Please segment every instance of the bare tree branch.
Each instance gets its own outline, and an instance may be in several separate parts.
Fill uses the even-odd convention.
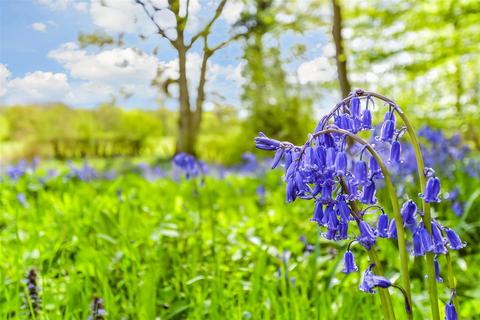
[[[175,49],[177,45],[176,40],[172,39],[166,35],[166,34],[165,30],[161,28],[159,24],[155,21],[154,14],[149,12],[147,8],[147,3],[142,0],[135,0],[135,2],[141,6],[146,14],[154,25],[155,25],[157,29],[157,33],[161,35],[161,36],[169,41]],[[155,11],[158,11],[163,10],[152,5]]]
[[[185,20],[188,21],[189,13],[189,8],[190,0],[187,0],[186,7],[186,9]]]
[[[212,55],[217,51],[221,49],[232,42],[241,38],[247,34],[245,33],[239,33],[222,42],[211,48],[209,48],[210,53],[211,51],[211,55]]]
[[[209,34],[211,28],[215,21],[218,19],[222,12],[224,8],[227,1],[228,0],[222,0],[217,7],[215,11],[215,14],[211,19],[200,32],[199,32],[192,37],[190,42],[187,46],[187,49],[191,48],[194,43],[201,37]]]

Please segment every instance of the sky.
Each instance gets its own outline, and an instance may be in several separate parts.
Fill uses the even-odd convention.
[[[161,78],[174,77],[178,71],[176,57],[168,42],[155,35],[153,27],[141,7],[128,0],[0,0],[0,105],[33,103],[38,104],[60,102],[76,107],[94,107],[101,103],[116,100],[117,104],[129,108],[154,108],[161,104],[175,109],[175,100],[167,98],[150,85],[160,67],[163,71]],[[301,59],[293,59],[286,68],[292,81],[303,83],[329,81],[335,74],[328,57],[331,53],[324,30],[306,32],[302,35],[287,33],[280,40],[282,51],[288,54],[288,48],[295,43],[307,44],[307,54]],[[241,43],[234,43],[217,53],[210,61],[207,93],[206,110],[215,103],[239,105],[241,90],[243,65]],[[232,25],[238,18],[243,7],[240,2],[231,0],[227,4],[222,15],[214,26],[210,44],[215,44],[227,38]],[[191,0],[187,36],[191,36],[202,27],[213,13],[216,0]],[[124,46],[93,47],[81,48],[78,42],[79,33],[101,32],[114,36],[124,33]],[[201,58],[198,47],[194,47],[188,57],[188,73],[192,87],[197,83]],[[175,24],[174,17],[166,10],[161,10],[156,19],[165,29]],[[153,0],[159,7],[164,7],[166,0]],[[146,35],[146,40],[139,38],[139,34]]]

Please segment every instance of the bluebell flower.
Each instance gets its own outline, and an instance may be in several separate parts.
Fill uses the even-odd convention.
[[[372,119],[370,110],[366,109],[362,112],[362,128],[365,129],[372,129]]]
[[[320,168],[322,168],[326,166],[326,149],[322,146],[315,146],[314,148],[314,152],[316,152],[317,158],[318,163]]]
[[[323,134],[318,137],[319,144],[323,145],[327,148],[333,147],[335,148],[336,146],[335,141],[331,134]]]
[[[395,218],[392,218],[390,222],[388,231],[387,236],[388,238],[393,239],[397,239],[397,231]]]
[[[357,133],[362,130],[362,122],[360,118],[356,117],[352,119],[352,125],[353,133]]]
[[[433,246],[432,239],[429,232],[428,231],[424,226],[422,222],[419,227],[420,227],[419,230],[420,235],[422,244],[425,251],[426,252],[430,252],[433,250]]]
[[[316,159],[316,154],[312,147],[310,146],[306,146],[304,152],[303,165],[306,167],[311,167],[315,165],[316,165],[317,160]]]
[[[354,167],[354,173],[355,179],[357,184],[366,184],[364,183],[368,182],[368,176],[367,165],[365,161],[360,160],[360,161],[355,162]]]
[[[333,147],[329,147],[326,151],[326,165],[328,169],[333,170],[335,169],[336,151],[337,150]]]
[[[351,132],[353,131],[353,124],[351,118],[347,117],[349,116],[345,114],[342,114],[339,118],[339,128]]]
[[[338,152],[336,156],[335,163],[335,171],[337,174],[342,176],[346,174],[347,170],[347,156],[345,152]]]
[[[282,158],[284,153],[284,149],[282,148],[278,148],[275,154],[274,160],[273,160],[271,168],[273,169],[276,168]]]
[[[394,111],[390,111],[390,110],[386,112],[384,117],[384,121],[389,120],[393,121],[395,124],[396,120],[396,119]]]
[[[375,204],[377,199],[375,197],[376,189],[375,182],[373,181],[371,181],[366,184],[365,184],[363,188],[363,192],[361,202],[365,204]]]
[[[355,179],[353,178],[347,180],[347,185],[349,197],[347,198],[350,200],[356,200],[358,196],[358,186]]]
[[[424,247],[423,244],[421,234],[419,229],[417,227],[417,229],[413,234],[412,236],[413,246],[412,254],[415,256],[421,256],[425,255],[426,252]]]
[[[466,246],[465,243],[463,243],[458,235],[454,230],[449,228],[445,228],[445,232],[448,240],[449,242],[449,247],[454,250],[458,250],[461,249]]]
[[[338,213],[341,218],[341,222],[348,223],[350,219],[350,214],[351,212],[349,207],[346,201],[346,198],[344,194],[339,194],[336,199],[337,200],[336,205],[336,209]]]
[[[458,320],[457,312],[453,303],[453,298],[455,295],[456,294],[454,289],[453,288],[452,293],[449,302],[446,304],[445,309],[445,315],[444,320]]]
[[[380,139],[382,141],[391,141],[393,137],[395,129],[395,123],[391,120],[385,120],[381,128]]]
[[[428,178],[426,185],[424,197],[425,202],[431,203],[434,202],[440,202],[440,200],[438,196],[440,191],[440,180],[436,177],[433,176]]]
[[[281,142],[274,139],[271,139],[267,137],[264,133],[260,132],[258,137],[255,138],[256,149],[257,148],[262,150],[271,151],[276,150],[281,146]]]
[[[344,255],[344,265],[343,272],[347,274],[358,271],[358,268],[355,263],[353,253],[349,250],[347,250]]]
[[[321,198],[320,198],[323,203],[328,203],[332,202],[332,194],[333,190],[332,186],[333,185],[328,182],[326,182],[322,185],[321,192]]]
[[[416,225],[416,218],[417,206],[415,202],[411,200],[409,200],[403,204],[401,209],[401,213],[403,221],[404,226],[407,226],[412,231],[415,229]]]
[[[297,196],[297,188],[293,175],[289,177],[291,178],[287,178],[286,185],[286,199],[288,203],[295,201],[295,200]]]
[[[174,165],[184,171],[186,179],[187,178],[188,179],[192,177],[197,177],[199,174],[203,169],[197,162],[197,161],[194,156],[183,152],[182,152],[175,155],[172,161]]]
[[[325,232],[323,235],[325,238],[325,239],[330,240],[334,240],[337,232],[337,229],[335,229],[327,228],[326,234]]]
[[[388,237],[389,222],[388,215],[382,212],[379,216],[377,224],[378,234],[379,237],[386,238]]]
[[[353,117],[359,117],[360,115],[360,101],[359,97],[356,96],[352,98],[350,102],[350,110]]]
[[[293,160],[292,151],[290,150],[286,150],[284,155],[285,171],[286,172],[287,172],[291,165]]]
[[[337,230],[337,229],[339,222],[337,215],[334,209],[333,205],[327,205],[325,210],[324,214],[327,218],[327,228],[333,230]]]
[[[317,198],[315,202],[314,213],[313,217],[310,221],[315,222],[320,225],[322,221],[324,215],[323,208],[323,203]]]
[[[373,274],[372,269],[374,265],[375,264],[371,264],[366,270],[364,274],[363,280],[359,288],[361,290],[365,292],[371,293],[375,293],[377,292],[373,289],[377,287],[384,288],[386,288],[392,286],[392,284],[387,278]]]
[[[340,240],[347,239],[348,237],[348,223],[346,223],[342,221],[340,221],[336,235],[335,241],[336,240]]]
[[[381,178],[383,177],[381,169],[378,163],[374,157],[372,156],[370,156],[369,163],[369,167],[371,176],[374,177]]]
[[[434,267],[435,271],[436,279],[437,282],[441,283],[443,282],[443,278],[440,275],[440,268],[438,260],[436,254],[434,257]]]
[[[447,253],[446,242],[445,238],[442,236],[441,227],[434,219],[432,222],[432,234],[434,249],[433,247],[433,252],[436,254],[445,254]]]
[[[389,162],[392,163],[400,163],[401,144],[397,141],[393,141],[391,147],[390,151],[390,155]]]
[[[357,239],[361,245],[365,247],[368,250],[370,250],[372,246],[376,243],[376,239],[377,235],[376,231],[366,222],[362,220],[359,223],[360,236]]]

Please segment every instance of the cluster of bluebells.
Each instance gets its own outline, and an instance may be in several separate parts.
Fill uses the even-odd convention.
[[[72,161],[68,161],[67,164],[69,171],[66,176],[68,178],[73,179],[77,179],[83,181],[90,181],[95,179],[99,176],[97,172],[93,167],[89,165],[88,161],[85,158],[81,167],[79,167],[79,168],[74,165]]]
[[[207,166],[202,160],[198,160],[195,156],[182,152],[175,155],[172,161],[173,165],[183,171],[186,179],[195,178],[200,175],[203,177],[207,172]]]
[[[206,163],[186,153],[179,153],[174,158],[172,162],[172,170],[164,169],[157,165],[150,165],[146,163],[132,164],[125,163],[123,168],[119,168],[118,171],[113,169],[100,170],[92,166],[86,157],[79,166],[71,160],[66,161],[66,170],[51,169],[37,170],[39,162],[38,157],[31,161],[21,160],[17,163],[0,168],[0,181],[9,181],[16,183],[24,177],[28,177],[35,173],[34,178],[38,178],[38,182],[44,186],[50,181],[60,176],[65,181],[76,180],[74,181],[90,182],[100,180],[112,180],[121,175],[128,173],[139,174],[147,180],[152,181],[165,178],[171,178],[178,181],[181,175],[187,178],[205,177],[207,174],[211,176],[222,178],[229,174],[252,175],[259,176],[264,174],[267,170],[269,166],[268,161],[259,160],[254,154],[250,153],[243,154],[241,159],[242,163],[234,166],[228,167],[212,164],[206,165]],[[23,195],[20,194],[18,200],[24,206]]]
[[[375,244],[377,237],[394,237],[396,233],[388,224],[379,230],[362,219],[363,213],[377,203],[376,192],[378,181],[384,179],[379,165],[373,156],[367,153],[365,148],[361,148],[356,156],[350,155],[349,142],[345,135],[335,133],[315,134],[323,129],[329,127],[328,122],[332,117],[335,127],[355,134],[361,131],[372,129],[372,118],[368,104],[374,101],[368,96],[366,106],[362,111],[360,97],[352,97],[349,106],[345,103],[340,105],[331,115],[324,118],[319,124],[304,146],[298,147],[286,142],[281,142],[267,137],[262,133],[255,139],[257,148],[264,150],[275,151],[275,155],[272,168],[276,167],[283,160],[285,170],[286,192],[287,201],[291,202],[298,198],[314,200],[315,204],[312,220],[325,228],[324,237],[330,240],[340,240],[349,238],[348,233],[350,221],[356,221],[359,227],[360,233],[356,240],[368,250]],[[393,110],[389,110],[386,115],[379,135],[375,137],[379,142],[390,144],[392,161],[398,161],[401,147],[398,141],[399,131],[395,129],[396,120]],[[357,200],[367,206],[362,212],[353,212],[350,203]]]
[[[314,201],[312,221],[322,227],[322,234],[327,239],[337,241],[345,239],[353,240],[344,255],[344,272],[348,274],[358,270],[350,246],[355,240],[367,250],[371,249],[379,238],[397,239],[396,221],[388,216],[377,202],[376,196],[377,186],[383,185],[384,176],[379,163],[369,148],[373,148],[379,152],[382,164],[402,166],[402,145],[399,138],[405,133],[406,129],[397,125],[395,105],[390,105],[381,124],[374,129],[369,106],[373,106],[373,99],[359,89],[352,97],[341,102],[326,116],[320,122],[314,132],[303,146],[296,146],[290,143],[272,139],[261,133],[255,139],[257,149],[275,152],[272,169],[282,164],[285,170],[286,196],[287,203],[299,198]],[[411,239],[410,246],[412,255],[421,256],[429,252],[439,255],[447,253],[448,249],[457,250],[466,246],[452,229],[442,226],[437,220],[433,219],[431,235],[423,224],[421,214],[413,200],[409,200],[402,207],[401,214],[405,228],[411,231]],[[427,179],[425,193],[418,196],[428,203],[440,202],[440,182],[433,169],[425,168],[425,175]],[[362,291],[374,293],[376,287],[386,288],[394,285],[387,279],[372,272],[372,264],[365,272],[364,279],[360,287]],[[362,131],[369,131],[373,133],[367,148],[364,144],[354,143],[352,137]],[[364,214],[373,209],[380,212],[374,225],[363,219]],[[349,233],[349,224],[353,221],[358,225],[359,235],[353,236]],[[437,280],[441,281],[438,259],[436,260]],[[366,98],[362,108],[361,97]]]
[[[164,178],[166,175],[164,171],[158,166],[150,166],[146,163],[141,162],[137,166],[140,171],[140,174],[147,180],[152,181],[156,180],[160,178]]]
[[[10,181],[16,181],[28,173],[36,171],[37,168],[39,163],[39,158],[35,157],[30,163],[24,159],[20,160],[15,164],[9,165],[5,167],[2,171],[5,171],[5,175],[7,176]]]
[[[435,168],[448,168],[454,161],[463,160],[470,150],[468,146],[462,144],[460,136],[457,133],[450,138],[445,137],[445,136],[441,130],[432,128],[426,125],[418,130],[418,135],[426,140],[427,143],[422,147],[422,152],[425,156],[426,165]]]

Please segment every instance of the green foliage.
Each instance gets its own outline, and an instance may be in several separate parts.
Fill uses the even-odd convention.
[[[415,112],[419,118],[427,117],[447,119],[443,127],[449,130],[461,130],[465,137],[472,141],[478,149],[480,145],[478,126],[480,98],[480,54],[480,2],[473,0],[449,0],[445,1],[406,1],[393,5],[388,5],[383,1],[374,1],[367,4],[356,2],[343,6],[347,14],[346,25],[350,32],[350,37],[346,41],[347,53],[352,56],[350,69],[355,75],[356,85],[370,88],[378,91],[389,92],[396,97],[400,106],[409,109],[409,113]]]
[[[248,119],[245,124],[246,131],[253,136],[260,130],[265,131],[265,133],[282,139],[300,142],[306,135],[312,123],[311,112],[312,100],[303,96],[301,91],[297,84],[289,83],[287,79],[287,73],[285,69],[285,62],[281,56],[279,37],[283,30],[301,30],[301,20],[283,25],[276,20],[276,16],[281,13],[286,14],[285,10],[291,14],[285,6],[273,4],[273,1],[267,1],[257,0],[255,4],[255,10],[244,12],[240,23],[250,29],[250,36],[247,40],[244,52],[244,57],[247,62],[243,74],[246,79],[242,96],[242,100],[249,113]],[[301,53],[303,49],[299,45],[293,46],[294,52]]]
[[[361,279],[361,272],[346,275],[342,273],[342,256],[347,244],[323,240],[316,225],[308,222],[313,209],[310,201],[299,201],[292,205],[285,204],[285,192],[280,180],[280,171],[257,178],[231,176],[224,180],[208,179],[202,188],[193,181],[174,182],[168,178],[150,182],[136,175],[127,175],[111,181],[100,180],[87,183],[59,178],[48,181],[44,188],[35,176],[28,176],[15,184],[5,181],[0,182],[0,205],[3,211],[0,221],[0,279],[4,285],[0,286],[0,319],[18,318],[21,312],[24,274],[33,266],[38,272],[43,303],[42,317],[50,319],[86,319],[93,295],[105,298],[105,307],[110,319],[225,319],[226,314],[235,319],[377,319],[381,308],[378,296],[364,293],[357,289]],[[480,293],[476,285],[479,274],[478,243],[466,238],[470,245],[455,258],[455,269],[464,271],[456,273],[462,314],[466,319],[479,313]],[[428,314],[423,277],[420,260],[412,263],[416,319],[424,319]],[[382,241],[379,255],[388,261],[387,277],[394,279],[398,276],[390,257],[397,255],[394,242]],[[442,221],[449,220],[454,225],[459,219],[443,203],[435,208]],[[368,264],[365,251],[354,245],[353,250],[360,270],[364,270]],[[299,238],[302,234],[316,247],[310,255],[305,255]],[[266,190],[265,204],[259,204],[256,192],[258,185],[264,185]],[[467,221],[478,221],[478,203],[472,203]],[[467,188],[473,187],[467,176],[458,176],[455,184]],[[478,223],[471,225],[467,233],[459,229],[461,237],[478,234]],[[401,315],[403,307],[401,296],[393,295],[395,310]],[[15,198],[20,191],[25,194],[28,205],[25,209]],[[282,256],[287,250],[291,256],[285,264]],[[449,295],[446,290],[440,296],[443,303]],[[439,260],[443,268],[443,257]]]

